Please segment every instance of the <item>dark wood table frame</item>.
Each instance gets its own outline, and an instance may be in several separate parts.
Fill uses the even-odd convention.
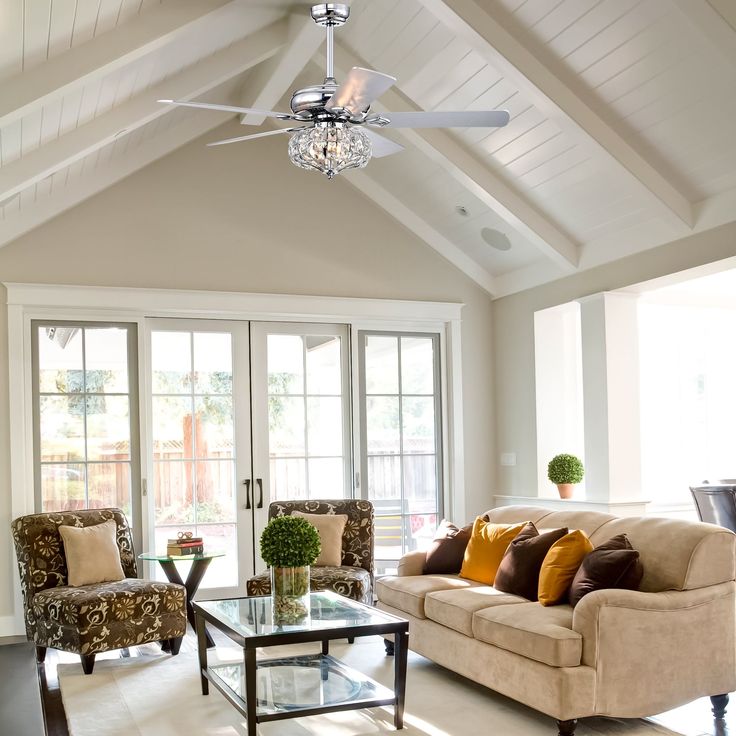
[[[243,636],[199,606],[194,602],[202,694],[208,695],[211,682],[246,719],[248,736],[255,736],[258,723],[348,710],[394,705],[394,725],[397,730],[402,729],[405,701],[408,647],[408,630],[409,622],[398,618],[394,622],[308,631],[285,632],[281,634]],[[256,674],[256,648],[261,647],[278,646],[311,642],[322,642],[322,654],[328,654],[330,640],[385,634],[392,634],[394,638],[394,697],[390,700],[363,701],[312,707],[266,714],[257,715]],[[207,656],[207,638],[206,623],[216,627],[243,648],[245,675],[245,698],[241,698],[209,671]]]
[[[187,618],[193,630],[196,630],[195,614],[193,606],[193,599],[198,589],[204,575],[213,558],[209,557],[182,557],[182,562],[190,561],[191,565],[186,580],[183,582],[175,563],[172,559],[159,559],[158,561],[170,582],[185,586],[186,591],[186,610]],[[206,647],[211,648],[216,645],[210,634],[205,630]]]

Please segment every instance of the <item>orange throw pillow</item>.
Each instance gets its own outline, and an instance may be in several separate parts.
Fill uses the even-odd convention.
[[[505,524],[494,524],[481,517],[477,517],[474,522],[471,537],[465,552],[460,577],[492,585],[494,581],[498,567],[508,546],[525,525],[525,522],[513,525]]]
[[[586,555],[594,549],[592,544],[584,532],[580,530],[574,530],[565,535],[551,546],[544,559],[540,572],[538,586],[538,601],[545,606],[555,605],[566,599],[567,593],[576,574]]]

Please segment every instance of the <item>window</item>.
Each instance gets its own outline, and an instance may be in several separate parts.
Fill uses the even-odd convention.
[[[387,572],[406,551],[425,548],[432,539],[441,509],[442,487],[439,370],[439,335],[360,332],[362,451],[362,495],[373,502],[376,516],[376,561],[378,573]]]
[[[35,479],[36,507],[42,512],[93,508],[120,507],[130,519],[139,517],[134,508],[132,489],[139,486],[138,422],[136,372],[136,329],[134,325],[96,323],[34,322],[32,327]]]

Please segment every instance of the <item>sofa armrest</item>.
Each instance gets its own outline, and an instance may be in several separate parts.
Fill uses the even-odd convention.
[[[399,561],[397,571],[397,577],[409,576],[422,575],[426,555],[425,551],[415,550],[404,555]]]
[[[729,582],[686,591],[645,592],[613,589],[596,591],[585,596],[574,609],[572,628],[583,636],[582,664],[596,669],[596,712],[629,717],[651,715],[700,696],[726,693],[736,689],[736,583]],[[635,689],[631,688],[632,678],[648,687]]]

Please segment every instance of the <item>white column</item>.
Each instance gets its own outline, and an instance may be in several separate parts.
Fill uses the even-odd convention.
[[[582,344],[586,483],[586,500],[611,504],[612,512],[617,513],[616,506],[637,505],[647,502],[642,497],[641,476],[640,407],[637,294],[606,292],[580,299]]]

